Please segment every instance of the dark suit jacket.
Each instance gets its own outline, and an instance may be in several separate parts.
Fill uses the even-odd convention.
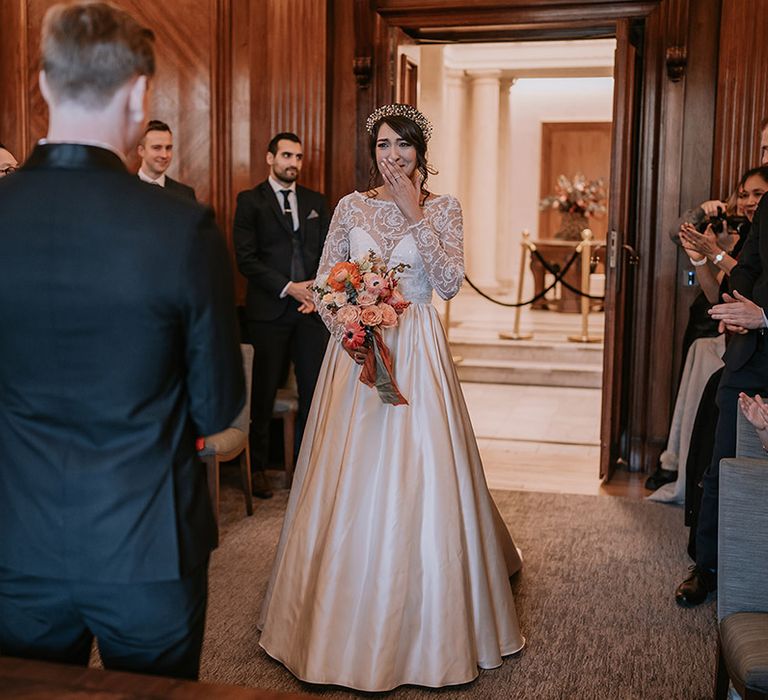
[[[195,190],[191,187],[173,179],[166,175],[164,189],[169,192],[172,192],[177,195],[191,200],[197,202],[196,197]]]
[[[0,566],[31,575],[76,580],[129,582],[177,579],[205,562],[217,536],[203,467],[195,452],[195,438],[228,427],[244,400],[242,369],[236,326],[231,272],[225,245],[209,210],[143,185],[110,150],[74,144],[39,145],[18,173],[0,181],[0,372]]]
[[[248,279],[246,306],[247,319],[255,321],[268,321],[276,319],[291,305],[297,304],[292,298],[279,298],[280,292],[290,280],[292,245],[292,233],[269,181],[264,181],[252,189],[238,193],[233,232],[233,236],[237,263],[240,272]],[[329,226],[329,216],[327,204],[323,194],[297,185],[298,210],[305,268],[310,278],[315,275]]]
[[[764,309],[768,308],[768,197],[764,196],[761,201],[751,225],[749,234],[739,256],[737,265],[733,269],[730,276],[730,289],[738,291]],[[753,330],[743,335],[738,334],[731,337],[724,358],[727,366],[732,370],[737,370],[744,366],[754,353],[757,346],[757,335],[762,332]]]
[[[193,201],[197,201],[196,199],[195,190],[190,186],[184,184],[171,178],[166,175],[165,184],[165,189],[192,200]]]

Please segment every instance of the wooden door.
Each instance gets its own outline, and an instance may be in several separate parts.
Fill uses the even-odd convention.
[[[540,198],[554,193],[558,177],[562,174],[572,180],[577,173],[581,173],[589,180],[602,179],[607,189],[611,164],[611,132],[612,126],[610,122],[542,122]],[[560,213],[551,209],[540,212],[539,221],[538,238],[542,240],[552,239],[561,226]],[[605,214],[598,217],[589,217],[589,225],[597,240],[604,240],[607,228],[607,218]]]
[[[622,441],[625,426],[624,393],[628,353],[625,349],[628,301],[628,277],[631,270],[626,246],[631,239],[630,230],[632,198],[636,131],[633,116],[636,112],[639,73],[636,69],[637,49],[630,41],[630,24],[628,20],[621,20],[617,22],[614,94],[614,104],[610,183],[611,198],[608,215],[607,256],[605,296],[605,322],[601,432],[600,478],[606,481],[610,479],[625,450]]]

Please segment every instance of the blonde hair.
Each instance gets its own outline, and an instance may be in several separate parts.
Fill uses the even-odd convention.
[[[56,100],[73,101],[91,108],[104,107],[119,87],[135,76],[153,76],[155,71],[154,33],[141,25],[128,13],[104,2],[79,2],[53,5],[45,15],[42,32],[42,64],[51,92]]]

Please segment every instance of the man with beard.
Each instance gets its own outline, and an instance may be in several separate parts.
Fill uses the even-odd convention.
[[[268,499],[272,494],[265,473],[269,455],[269,428],[275,397],[289,361],[294,364],[299,398],[299,405],[294,452],[298,452],[315,385],[329,335],[315,308],[311,289],[329,225],[328,208],[323,194],[295,184],[303,164],[303,150],[299,136],[285,131],[274,136],[268,146],[266,161],[270,169],[269,178],[252,189],[238,193],[233,234],[238,269],[248,279],[246,314],[248,335],[254,346],[254,364],[251,411],[252,424],[250,437],[254,496]]]

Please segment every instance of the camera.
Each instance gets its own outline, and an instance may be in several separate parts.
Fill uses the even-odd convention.
[[[709,217],[705,217],[696,227],[697,231],[703,234],[708,226],[712,226],[712,231],[716,234],[721,234],[725,230],[737,230],[740,225],[746,221],[746,217],[734,215],[727,216],[723,210],[718,206],[717,215]]]

